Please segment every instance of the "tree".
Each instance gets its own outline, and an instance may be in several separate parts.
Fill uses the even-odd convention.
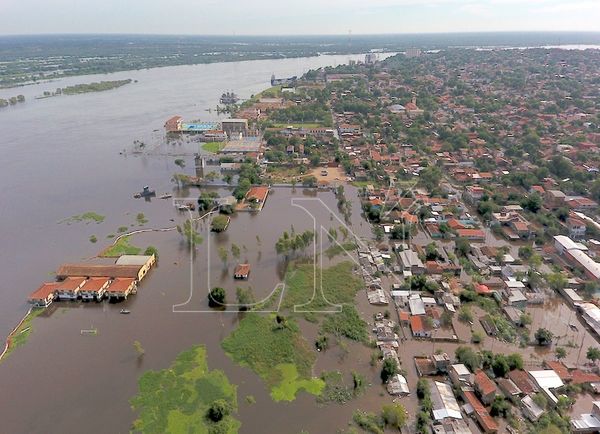
[[[149,256],[154,255],[157,261],[158,259],[158,250],[156,247],[152,246],[149,246],[145,249],[144,254],[144,255]]]
[[[481,363],[481,356],[472,349],[468,347],[463,346],[459,346],[455,351],[455,355],[458,361],[463,364],[472,371],[476,371],[480,367]]]
[[[302,181],[302,185],[305,187],[313,188],[317,186],[317,178],[314,176],[306,176],[308,177],[304,177]]]
[[[547,346],[551,344],[554,336],[552,332],[550,330],[543,328],[539,328],[535,333],[534,337],[540,346]]]
[[[407,412],[405,408],[400,404],[391,404],[389,405],[384,405],[382,409],[382,417],[386,425],[399,430],[406,424],[407,418]]]
[[[567,279],[563,274],[559,272],[554,272],[556,273],[551,273],[547,275],[546,276],[546,280],[549,286],[553,289],[557,291],[566,287],[567,283]]]
[[[145,350],[139,341],[135,340],[133,343],[133,345],[139,358],[143,357],[145,353]]]
[[[509,370],[509,366],[508,362],[506,358],[503,354],[497,354],[494,358],[492,365],[492,369],[496,377],[499,378],[505,377]]]
[[[471,323],[473,320],[473,316],[471,311],[469,307],[467,306],[461,306],[458,313],[458,317],[460,321]]]
[[[227,268],[228,253],[226,249],[224,247],[220,247],[218,250],[218,254],[223,264],[223,268]]]
[[[178,160],[177,158],[174,162],[176,165],[182,168],[185,167],[185,160],[180,158]]]
[[[506,358],[508,365],[510,370],[522,370],[524,366],[523,358],[522,358],[521,354],[517,353],[510,353]]]
[[[380,375],[383,383],[387,383],[388,380],[396,374],[398,373],[398,367],[397,362],[393,359],[389,359],[389,358],[384,360],[382,368],[381,373]]]
[[[528,260],[533,254],[533,250],[531,246],[523,246],[518,248],[518,255],[521,259],[526,260]]]
[[[220,287],[215,287],[209,292],[208,297],[208,301],[209,307],[214,308],[224,308],[226,298],[226,294],[224,289]]]
[[[503,396],[500,395],[495,397],[491,407],[490,414],[493,416],[499,416],[506,417],[510,409],[510,405]]]
[[[218,399],[211,404],[207,412],[207,416],[211,421],[216,422],[220,422],[224,418],[230,414],[231,409],[228,402],[223,399]]]
[[[417,383],[417,397],[420,399],[424,399],[425,397],[430,395],[430,387],[429,381],[424,378],[420,378]]]
[[[230,221],[230,217],[223,215],[217,215],[212,219],[211,224],[211,230],[215,232],[223,232],[227,227]]]
[[[541,196],[537,193],[531,194],[521,202],[523,208],[528,210],[533,213],[537,213],[541,209],[543,201]]]
[[[428,166],[419,173],[419,177],[422,184],[427,190],[431,192],[438,187],[442,177],[442,174],[439,168],[435,166]]]
[[[232,243],[231,248],[231,252],[233,257],[237,259],[238,258],[240,257],[241,250],[240,252],[240,247],[238,246],[234,243]]]
[[[202,238],[196,230],[197,222],[193,222],[190,220],[186,220],[182,226],[177,225],[177,230],[180,234],[186,238],[188,245],[193,246],[202,242]]]
[[[238,287],[236,290],[236,294],[237,302],[239,306],[239,311],[245,311],[250,310],[250,308],[255,302],[254,296],[251,288],[242,288]]]
[[[596,363],[600,358],[600,348],[594,347],[589,347],[587,350],[586,354],[586,358],[592,362],[592,363]]]
[[[372,231],[375,238],[378,242],[383,240],[384,236],[384,231],[379,225],[375,225],[373,226],[372,227]]]
[[[567,352],[565,348],[563,347],[557,347],[555,353],[556,358],[559,360],[560,360],[566,357],[567,356]]]

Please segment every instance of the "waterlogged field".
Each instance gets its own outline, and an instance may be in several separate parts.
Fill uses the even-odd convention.
[[[134,423],[134,431],[148,433],[220,433],[229,434],[237,433],[241,423],[231,415],[237,411],[237,387],[231,384],[221,370],[209,370],[206,359],[206,349],[202,346],[195,346],[179,355],[169,368],[159,371],[149,371],[143,374],[139,380],[139,394],[131,400],[132,408],[139,411],[139,417]]]
[[[274,314],[266,315],[255,313],[248,313],[240,323],[237,329],[222,342],[222,347],[226,352],[236,363],[249,368],[261,377],[270,388],[272,398],[277,401],[285,400],[292,401],[299,390],[303,389],[312,394],[319,395],[323,387],[322,381],[312,376],[312,368],[316,358],[315,353],[301,334],[297,324],[293,319]]]

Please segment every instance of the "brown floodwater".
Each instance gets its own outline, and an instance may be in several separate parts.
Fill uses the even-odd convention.
[[[207,224],[200,225],[204,241],[195,252],[191,270],[190,251],[177,232],[148,233],[132,236],[132,243],[139,246],[155,245],[160,251],[159,265],[143,281],[137,294],[122,304],[56,303],[33,322],[34,330],[26,345],[18,348],[0,364],[0,431],[9,433],[128,432],[135,415],[128,402],[137,392],[137,380],[146,369],[166,369],[180,352],[196,344],[207,345],[209,367],[223,369],[232,383],[237,384],[242,432],[332,432],[347,425],[355,408],[377,410],[390,398],[381,395],[377,370],[369,365],[371,349],[351,344],[345,352],[334,348],[318,356],[315,375],[325,369],[360,370],[375,384],[351,405],[318,406],[314,397],[301,392],[294,403],[273,403],[263,382],[252,372],[233,363],[221,350],[220,343],[236,326],[240,318],[237,312],[174,312],[173,306],[187,302],[190,295],[190,274],[194,280],[192,300],[176,310],[206,310],[206,288],[217,284],[227,289],[229,300],[235,300],[235,286],[251,286],[258,297],[268,294],[282,279],[284,267],[273,246],[283,231],[313,229],[313,218],[325,227],[338,227],[336,199],[332,193],[274,188],[262,213],[237,213],[225,234],[209,234]],[[53,279],[52,273],[62,263],[90,259],[111,241],[106,236],[117,233],[117,228],[170,227],[187,217],[174,209],[171,200],[135,200],[131,196],[147,183],[159,193],[171,192],[176,196],[196,198],[198,189],[175,190],[169,178],[181,169],[174,165],[174,155],[184,155],[186,173],[194,174],[192,153],[199,150],[191,143],[164,145],[163,126],[165,119],[177,113],[188,119],[217,119],[217,113],[204,110],[215,106],[222,91],[232,89],[245,98],[267,87],[271,72],[279,76],[298,75],[310,68],[342,63],[362,56],[324,56],[317,58],[174,67],[66,79],[19,89],[28,102],[1,111],[3,157],[0,161],[3,206],[0,210],[0,275],[0,334],[6,336],[27,310],[26,296],[45,280]],[[140,81],[113,91],[35,100],[43,91],[74,84],[131,77]],[[240,262],[246,260],[253,266],[249,282],[235,282],[231,276],[236,260],[229,252],[228,270],[217,256],[219,246],[229,248],[233,242],[241,248]],[[346,197],[353,200],[352,229],[359,237],[370,238],[370,226],[362,220],[355,189],[346,186]],[[102,223],[62,221],[91,210],[107,217]],[[132,154],[132,142],[137,139],[149,144],[145,153]],[[304,322],[301,329],[311,343],[316,332],[315,326]],[[135,339],[142,343],[146,354],[140,361],[133,347]],[[148,221],[140,226],[135,217],[140,211]],[[292,205],[292,198],[300,199],[307,211]],[[98,335],[81,335],[83,329],[98,329]],[[246,404],[245,395],[254,395],[257,404]],[[131,309],[131,315],[119,315],[120,308]],[[14,90],[0,90],[0,98],[10,94]],[[96,235],[98,243],[89,242],[90,235]]]

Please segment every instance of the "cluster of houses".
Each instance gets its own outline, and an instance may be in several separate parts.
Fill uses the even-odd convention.
[[[40,287],[29,296],[28,300],[33,306],[45,308],[57,300],[101,301],[106,298],[110,300],[122,300],[137,292],[137,286],[156,262],[155,255],[121,255],[114,264],[89,263],[73,264],[63,264],[56,272],[56,281],[43,283]]]
[[[509,372],[506,377],[492,378],[486,371],[479,369],[472,373],[463,363],[452,364],[447,354],[442,353],[426,357],[415,357],[414,360],[418,375],[427,379],[431,394],[432,406],[431,415],[433,432],[442,434],[459,432],[465,434],[473,432],[465,421],[467,417],[474,418],[483,434],[505,432],[490,413],[491,406],[499,395],[504,397],[521,410],[523,417],[535,424],[546,411],[546,402],[551,407],[555,407],[563,394],[564,386],[568,384],[584,385],[594,388],[600,387],[600,376],[569,367],[558,361],[546,361],[543,368],[530,370],[515,369]],[[598,401],[591,404],[591,413],[582,415],[571,420],[571,432],[584,433],[597,432],[600,426],[600,410]]]

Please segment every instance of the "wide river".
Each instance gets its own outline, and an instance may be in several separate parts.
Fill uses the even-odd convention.
[[[0,110],[0,182],[3,191],[0,212],[0,335],[6,336],[28,309],[27,297],[41,282],[53,279],[53,273],[61,263],[79,261],[97,255],[121,225],[137,229],[136,214],[145,213],[145,227],[169,227],[184,219],[167,200],[138,201],[131,196],[148,183],[160,193],[174,191],[170,176],[181,169],[173,164],[180,145],[160,145],[161,155],[119,154],[124,149],[131,150],[134,140],[141,140],[153,147],[164,142],[164,121],[175,113],[190,119],[216,120],[218,114],[205,110],[216,106],[221,92],[232,89],[244,99],[268,87],[271,73],[281,77],[301,74],[312,68],[339,64],[364,57],[355,55],[182,66],[69,78],[22,88],[0,90],[0,99],[24,93],[27,102]],[[240,417],[243,432],[333,432],[347,423],[355,406],[317,406],[313,397],[303,393],[293,404],[274,404],[261,380],[248,370],[233,364],[218,344],[237,325],[237,314],[189,314],[172,312],[172,306],[187,300],[190,289],[189,251],[175,232],[136,235],[134,245],[156,245],[160,252],[160,265],[142,283],[139,293],[123,305],[56,303],[34,322],[34,330],[26,345],[16,349],[0,366],[0,431],[8,433],[127,433],[135,416],[127,401],[137,393],[137,379],[145,370],[166,368],[180,352],[195,344],[207,344],[209,367],[224,369],[231,381],[239,386]],[[243,259],[255,264],[249,284],[258,295],[267,293],[283,278],[279,260],[273,247],[278,236],[292,225],[298,231],[313,227],[311,217],[302,209],[291,206],[291,198],[300,198],[318,221],[335,228],[336,199],[332,193],[275,189],[262,213],[237,215],[226,233],[215,236],[206,233],[195,259],[194,278],[203,282],[211,269],[211,283],[234,289],[230,271],[223,271],[216,252],[219,246],[229,246],[233,241],[241,247]],[[130,78],[138,82],[110,91],[35,100],[44,91],[75,84]],[[361,222],[359,204],[354,199],[351,220],[356,234],[369,237],[369,226]],[[377,387],[361,398],[355,404],[366,410],[380,407]],[[91,210],[107,217],[103,223],[63,221]],[[368,370],[370,350],[358,346],[352,350],[354,364]],[[333,352],[320,357],[318,369],[335,369],[339,363]],[[132,343],[139,339],[147,353],[138,361]],[[189,304],[190,309],[206,307],[203,293]],[[193,159],[187,154],[185,172],[193,174]],[[97,336],[81,335],[81,329],[98,329]],[[253,394],[258,403],[248,406],[243,396]],[[347,186],[346,197],[356,199],[356,190]],[[198,190],[174,192],[196,198]],[[133,312],[130,316],[117,314],[124,305]],[[311,342],[316,329],[303,327]],[[378,371],[372,370],[370,381],[377,382]],[[210,245],[212,266],[206,266]],[[98,243],[89,242],[91,235],[97,236]]]

